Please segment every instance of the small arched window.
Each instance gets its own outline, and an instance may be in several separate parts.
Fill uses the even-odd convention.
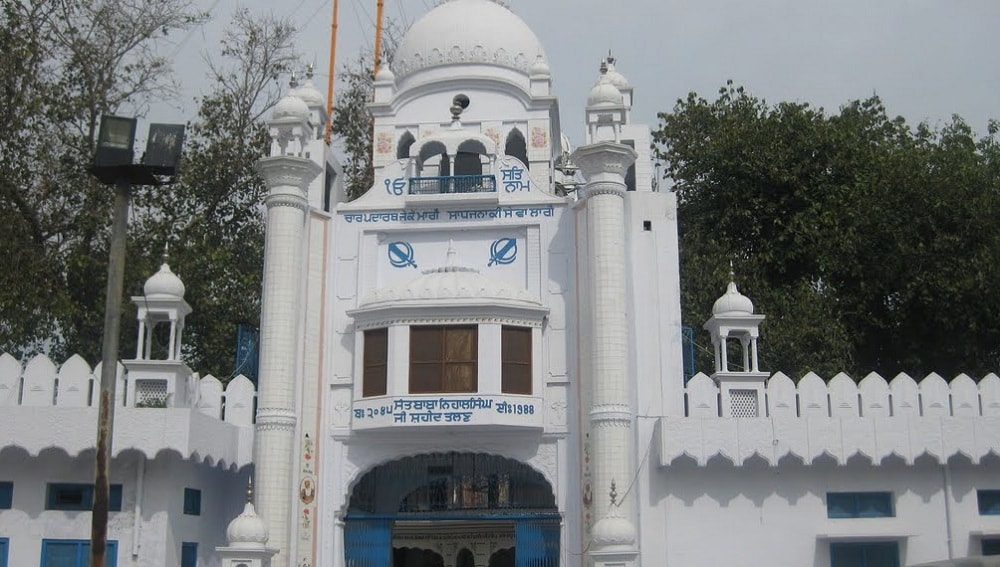
[[[405,159],[409,157],[410,148],[415,141],[415,137],[407,130],[400,138],[397,146],[396,159]]]
[[[523,162],[525,166],[530,168],[527,156],[526,141],[519,129],[513,128],[507,137],[505,145],[505,154],[516,158]]]

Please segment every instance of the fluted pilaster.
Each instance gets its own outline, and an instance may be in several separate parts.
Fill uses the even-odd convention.
[[[635,453],[633,427],[634,413],[631,407],[630,385],[627,374],[626,267],[624,194],[626,189],[624,175],[638,155],[630,147],[610,142],[600,142],[579,148],[571,157],[588,181],[582,195],[587,202],[588,280],[591,320],[589,353],[591,370],[592,404],[589,414],[592,455],[592,484],[595,497],[594,517],[599,519],[608,516],[611,500],[606,497],[614,482],[622,495],[613,513],[623,522],[634,526],[634,494],[626,493],[635,474]],[[602,542],[595,539],[591,550],[595,553],[602,552]],[[592,560],[597,561],[597,556],[592,553]]]
[[[322,170],[321,166],[307,159],[289,156],[262,158],[255,167],[270,189],[264,203],[267,209],[260,345],[260,373],[255,442],[256,503],[259,514],[267,523],[270,533],[270,545],[279,551],[271,563],[275,567],[287,567],[290,562],[290,536],[294,450],[296,423],[296,381],[298,374],[297,352],[300,304],[299,290],[302,273],[302,243],[308,205],[306,191],[309,184]]]

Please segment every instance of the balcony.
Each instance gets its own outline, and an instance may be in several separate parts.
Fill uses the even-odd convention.
[[[409,195],[434,195],[457,194],[486,193],[496,193],[496,177],[492,175],[463,175],[459,176],[429,177],[414,177],[409,179]]]

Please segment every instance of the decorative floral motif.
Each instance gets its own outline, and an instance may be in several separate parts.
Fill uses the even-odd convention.
[[[390,154],[392,150],[393,135],[389,132],[380,132],[377,137],[376,146],[376,154],[383,155]]]
[[[531,145],[533,149],[544,149],[548,147],[548,133],[545,128],[537,126],[532,128],[531,137]]]

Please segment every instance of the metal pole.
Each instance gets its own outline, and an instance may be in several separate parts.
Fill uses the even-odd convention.
[[[330,47],[330,56],[328,78],[327,105],[327,112],[328,116],[324,136],[325,142],[328,146],[331,141],[331,134],[332,124],[334,117],[334,85],[336,58],[336,51],[338,24],[338,16],[339,0],[334,0],[333,5]]]
[[[92,514],[90,567],[105,567],[109,496],[109,474],[115,405],[115,395],[119,345],[120,325],[128,217],[131,185],[127,179],[121,178],[116,181],[114,213],[109,256],[102,357],[101,390],[99,405],[93,507]]]
[[[373,77],[379,73],[382,61],[382,45],[383,23],[384,0],[377,0],[376,33],[374,51],[374,66]]]

